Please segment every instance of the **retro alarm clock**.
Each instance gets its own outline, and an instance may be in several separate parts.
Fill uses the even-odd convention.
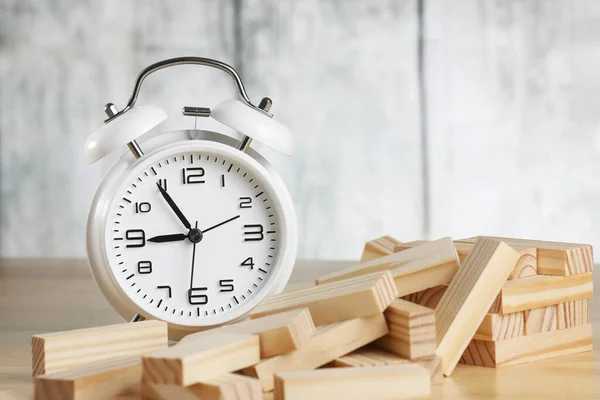
[[[291,131],[270,115],[271,100],[265,97],[258,106],[251,103],[238,73],[229,65],[212,59],[193,57],[182,57],[162,61],[149,66],[139,74],[127,105],[119,112],[111,102],[104,108],[108,118],[102,126],[88,137],[84,150],[86,159],[90,164],[115,151],[126,152],[109,171],[97,191],[89,213],[87,231],[87,251],[92,273],[102,292],[116,310],[127,320],[155,319],[167,321],[171,338],[181,337],[187,333],[227,323],[243,317],[267,295],[280,292],[288,281],[295,260],[297,245],[297,231],[294,207],[284,183],[269,163],[250,147],[254,140],[288,156],[294,152],[294,141]],[[217,132],[198,130],[183,130],[160,134],[146,141],[138,138],[167,119],[167,114],[157,106],[136,104],[141,85],[147,76],[160,69],[187,64],[211,67],[226,72],[235,82],[240,98],[226,101],[212,108],[183,107],[183,115],[212,118],[244,135],[241,141]]]

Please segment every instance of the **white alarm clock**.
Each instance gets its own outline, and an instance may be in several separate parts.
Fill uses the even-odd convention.
[[[288,281],[295,260],[297,245],[297,229],[293,203],[283,182],[268,162],[250,147],[250,141],[256,140],[286,155],[292,155],[294,144],[292,134],[285,126],[273,120],[269,112],[271,101],[266,97],[257,108],[250,101],[239,76],[233,68],[219,61],[196,57],[183,57],[163,61],[149,66],[139,74],[127,106],[119,112],[110,102],[106,108],[108,118],[103,126],[89,136],[85,144],[85,157],[90,164],[113,152],[130,148],[106,175],[92,203],[88,219],[87,250],[92,273],[102,292],[116,310],[127,320],[158,319],[169,323],[170,338],[178,338],[188,333],[233,321],[245,315],[267,295],[280,292]],[[210,117],[244,134],[242,141],[211,131],[187,130],[165,133],[143,142],[135,140],[165,120],[168,115],[156,106],[135,106],[143,80],[151,73],[163,68],[183,64],[194,64],[217,68],[229,74],[236,83],[241,100],[229,100],[212,108],[184,107],[183,114],[198,117]]]

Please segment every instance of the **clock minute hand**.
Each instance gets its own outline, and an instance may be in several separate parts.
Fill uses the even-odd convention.
[[[160,235],[147,239],[147,241],[151,242],[160,243],[169,242],[182,241],[186,239],[188,235],[182,234],[168,234],[166,235]]]
[[[236,216],[231,218],[206,229],[202,230],[202,233],[205,233],[216,228],[221,226],[234,220],[240,217],[240,215],[238,215]]]
[[[175,203],[171,197],[163,187],[157,182],[157,186],[162,195],[172,209],[183,224],[186,229],[191,230],[191,225],[190,223]]]

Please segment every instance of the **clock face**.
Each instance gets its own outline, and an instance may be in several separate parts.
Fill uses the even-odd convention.
[[[246,312],[262,298],[270,280],[275,279],[283,243],[280,231],[284,224],[280,203],[272,186],[258,166],[243,160],[249,156],[240,152],[236,155],[213,148],[203,150],[183,151],[175,149],[160,153],[133,169],[117,190],[108,209],[104,234],[106,254],[112,274],[124,293],[148,315],[179,325],[202,326],[225,322]]]

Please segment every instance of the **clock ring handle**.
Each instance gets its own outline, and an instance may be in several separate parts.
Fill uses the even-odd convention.
[[[151,74],[159,70],[170,67],[180,65],[200,65],[218,69],[225,72],[234,80],[242,100],[245,104],[258,111],[266,115],[270,116],[270,114],[260,108],[253,105],[250,100],[240,77],[236,70],[226,63],[214,59],[199,57],[187,56],[185,57],[179,57],[163,60],[150,65],[140,72],[136,80],[133,91],[125,108],[108,118],[105,122],[107,122],[122,115],[131,109],[136,103],[143,81]]]

